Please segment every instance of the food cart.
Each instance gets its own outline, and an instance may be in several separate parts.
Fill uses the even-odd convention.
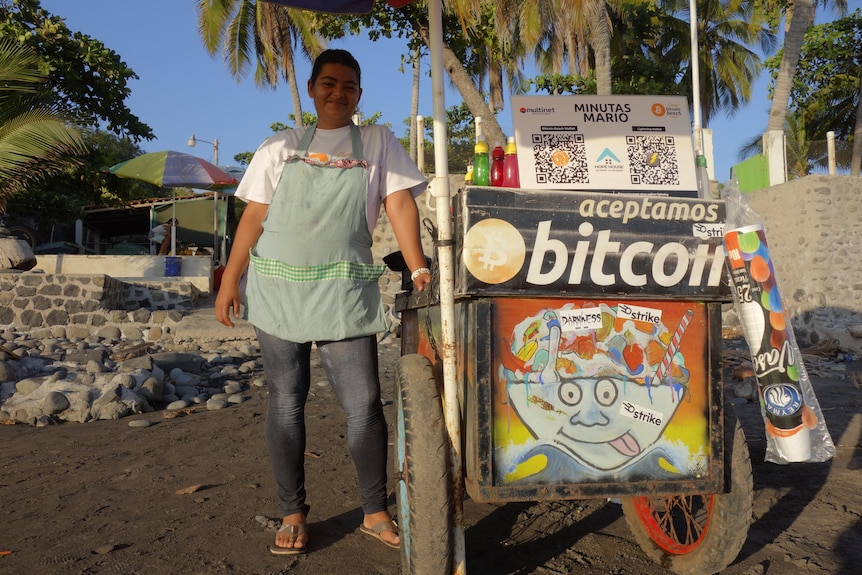
[[[617,497],[636,540],[649,557],[676,573],[716,573],[735,560],[748,534],[752,501],[751,465],[742,429],[723,403],[721,325],[721,306],[731,301],[722,249],[723,201],[668,196],[468,187],[455,194],[452,203],[456,398],[444,393],[442,324],[439,283],[426,292],[402,292],[395,301],[402,321],[402,352],[396,377],[398,505],[404,573],[453,573],[464,569],[457,563],[461,500],[466,495],[478,502],[508,502]],[[453,438],[443,413],[456,400],[460,421]]]

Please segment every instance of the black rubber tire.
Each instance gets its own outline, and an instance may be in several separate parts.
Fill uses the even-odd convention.
[[[672,572],[682,575],[708,575],[722,571],[737,557],[746,540],[752,518],[753,483],[750,457],[744,433],[736,417],[728,405],[725,414],[725,492],[703,496],[639,497],[622,499],[622,506],[626,521],[637,542],[649,557]],[[681,541],[680,549],[672,549],[662,537]]]
[[[39,242],[35,231],[28,226],[22,225],[14,225],[7,228],[10,235],[27,242],[33,250]]]
[[[452,500],[449,476],[449,449],[441,398],[430,362],[423,355],[413,354],[400,357],[396,372],[396,455],[399,480],[396,493],[401,542],[402,573],[406,575],[448,575],[451,571],[453,554],[452,533]]]

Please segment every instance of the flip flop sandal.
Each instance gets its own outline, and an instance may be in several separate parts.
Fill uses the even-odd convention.
[[[360,526],[360,531],[365,534],[381,542],[390,548],[399,549],[401,544],[394,544],[382,538],[380,534],[385,531],[391,531],[397,534],[399,533],[397,526],[393,520],[385,520],[376,524],[370,528],[364,526],[364,524]]]
[[[297,525],[289,524],[284,524],[278,529],[277,534],[283,533],[287,533],[289,536],[294,537],[294,541],[302,534],[307,533],[306,525],[304,522]],[[304,554],[307,550],[308,544],[306,541],[306,545],[300,548],[292,547],[288,548],[284,547],[273,546],[269,547],[269,551],[274,555],[280,556]]]

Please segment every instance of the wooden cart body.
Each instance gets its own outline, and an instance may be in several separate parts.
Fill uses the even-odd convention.
[[[461,417],[464,486],[473,500],[497,502],[722,492],[724,479],[723,383],[721,369],[721,309],[730,299],[722,245],[724,202],[658,196],[519,190],[468,186],[454,197],[456,369]],[[402,319],[402,355],[420,353],[439,366],[441,312],[432,292],[400,295],[396,306]]]

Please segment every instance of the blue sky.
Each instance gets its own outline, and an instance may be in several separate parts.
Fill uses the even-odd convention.
[[[251,74],[239,83],[230,77],[219,55],[212,59],[204,49],[197,34],[195,4],[192,0],[42,0],[42,8],[65,19],[68,27],[94,37],[116,52],[140,78],[129,83],[132,92],[126,103],[130,110],[152,128],[158,139],[140,144],[146,152],[168,149],[189,152],[213,161],[213,147],[201,140],[219,140],[219,164],[234,165],[233,155],[253,150],[272,133],[270,127],[275,122],[290,124],[287,117],[293,110],[287,85],[281,84],[276,91],[255,87]],[[363,95],[360,107],[365,116],[381,111],[381,122],[390,124],[398,137],[405,133],[404,121],[410,114],[411,74],[409,69],[400,72],[403,43],[397,39],[372,42],[364,37],[352,37],[329,45],[353,51],[363,68]],[[706,126],[713,129],[715,179],[726,181],[731,166],[738,162],[737,154],[742,143],[761,132],[766,126],[770,104],[767,96],[768,78],[765,74],[756,82],[752,100],[731,118],[720,116]],[[419,112],[429,118],[432,114],[431,84],[426,61],[422,81]],[[304,81],[310,74],[311,63],[302,61],[297,64],[297,75],[302,81],[303,110],[314,111],[304,89]],[[507,106],[498,116],[504,133],[512,134],[511,109]],[[447,89],[446,104],[450,106],[461,102],[457,92]],[[821,9],[817,21],[829,21],[836,16],[830,11]],[[200,143],[193,150],[187,146],[187,140],[193,132]],[[862,0],[848,0],[848,13],[862,5]]]

